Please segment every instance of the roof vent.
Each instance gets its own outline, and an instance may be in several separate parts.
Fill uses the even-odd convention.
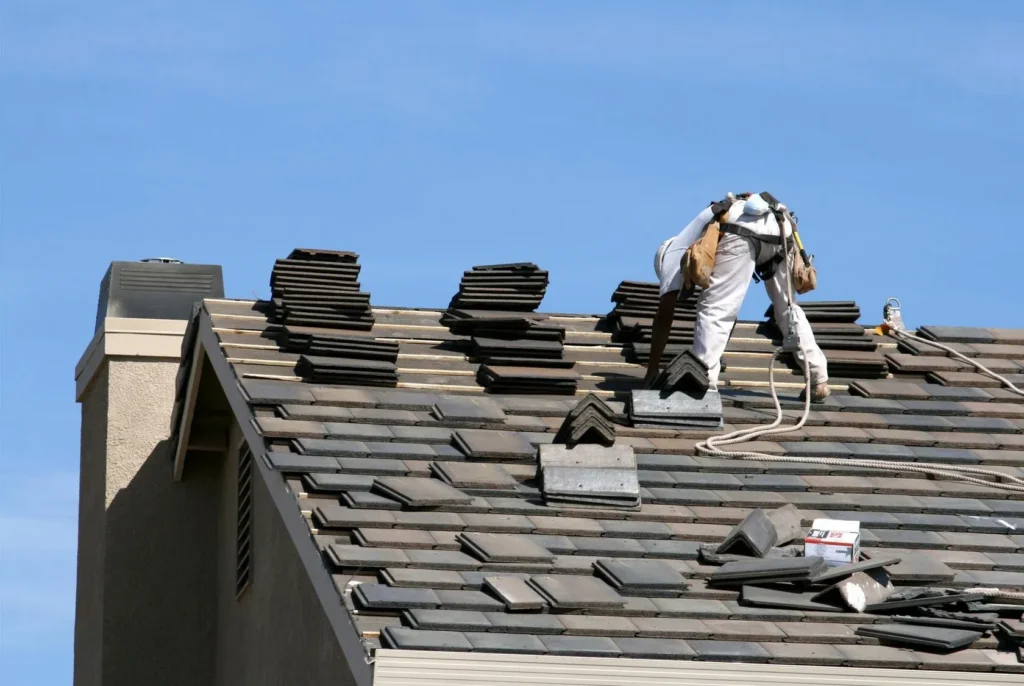
[[[98,331],[106,317],[165,319],[190,319],[193,305],[205,298],[222,298],[224,294],[222,269],[221,265],[201,265],[185,264],[173,258],[148,258],[138,262],[112,262],[101,283],[95,327]]]

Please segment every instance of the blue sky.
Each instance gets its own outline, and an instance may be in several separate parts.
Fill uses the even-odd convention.
[[[380,305],[443,306],[455,290],[461,270],[483,262],[533,260],[552,272],[546,310],[604,312],[620,279],[649,279],[656,247],[725,190],[770,190],[798,212],[807,247],[818,256],[820,299],[855,299],[873,322],[887,296],[900,295],[910,324],[1024,326],[1019,275],[1024,236],[1017,220],[1024,144],[1024,7],[1020,3],[888,2],[828,3],[659,2],[262,2],[74,2],[9,0],[0,11],[0,405],[0,682],[14,686],[71,683],[79,428],[72,369],[92,335],[99,282],[109,261],[169,255],[191,262],[223,264],[229,297],[267,296],[271,262],[297,245],[361,252],[364,285]],[[759,286],[751,291],[743,315],[758,318],[767,301]]]

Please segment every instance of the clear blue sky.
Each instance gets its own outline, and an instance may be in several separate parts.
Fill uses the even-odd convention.
[[[1018,2],[549,2],[175,2],[9,0],[0,11],[0,192],[2,196],[0,484],[0,682],[10,686],[71,683],[79,430],[72,371],[93,330],[98,285],[108,262],[160,255],[223,265],[229,297],[267,296],[271,262],[297,245],[354,250],[362,254],[363,282],[377,305],[443,306],[455,290],[461,269],[492,261],[533,260],[551,271],[548,311],[603,312],[618,280],[650,279],[653,251],[706,204],[729,190],[770,190],[798,212],[808,248],[818,256],[821,299],[855,299],[875,321],[886,296],[902,296],[909,322],[1024,327],[1020,276],[1024,239],[1019,217],[1024,146],[1024,5]],[[758,318],[767,301],[757,286],[743,312]]]

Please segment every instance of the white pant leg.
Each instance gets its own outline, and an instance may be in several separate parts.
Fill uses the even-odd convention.
[[[772,302],[776,321],[784,336],[788,326],[788,312],[793,313],[796,330],[800,340],[800,350],[793,354],[802,369],[809,368],[812,384],[822,383],[828,380],[827,360],[817,343],[805,314],[797,303],[789,309],[789,276],[784,264],[779,263],[773,277],[764,281],[766,290]],[[767,257],[772,246],[765,246],[759,259]]]
[[[752,240],[735,235],[723,233],[719,242],[709,287],[702,292],[698,299],[693,348],[694,354],[709,366],[710,389],[716,390],[721,366],[721,359],[751,280],[755,265],[755,246]]]

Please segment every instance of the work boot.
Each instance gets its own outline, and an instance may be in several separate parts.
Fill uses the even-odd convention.
[[[813,385],[811,392],[811,403],[823,403],[829,396],[831,392],[826,382],[824,382]],[[800,400],[803,401],[806,396],[806,389],[800,393]]]

